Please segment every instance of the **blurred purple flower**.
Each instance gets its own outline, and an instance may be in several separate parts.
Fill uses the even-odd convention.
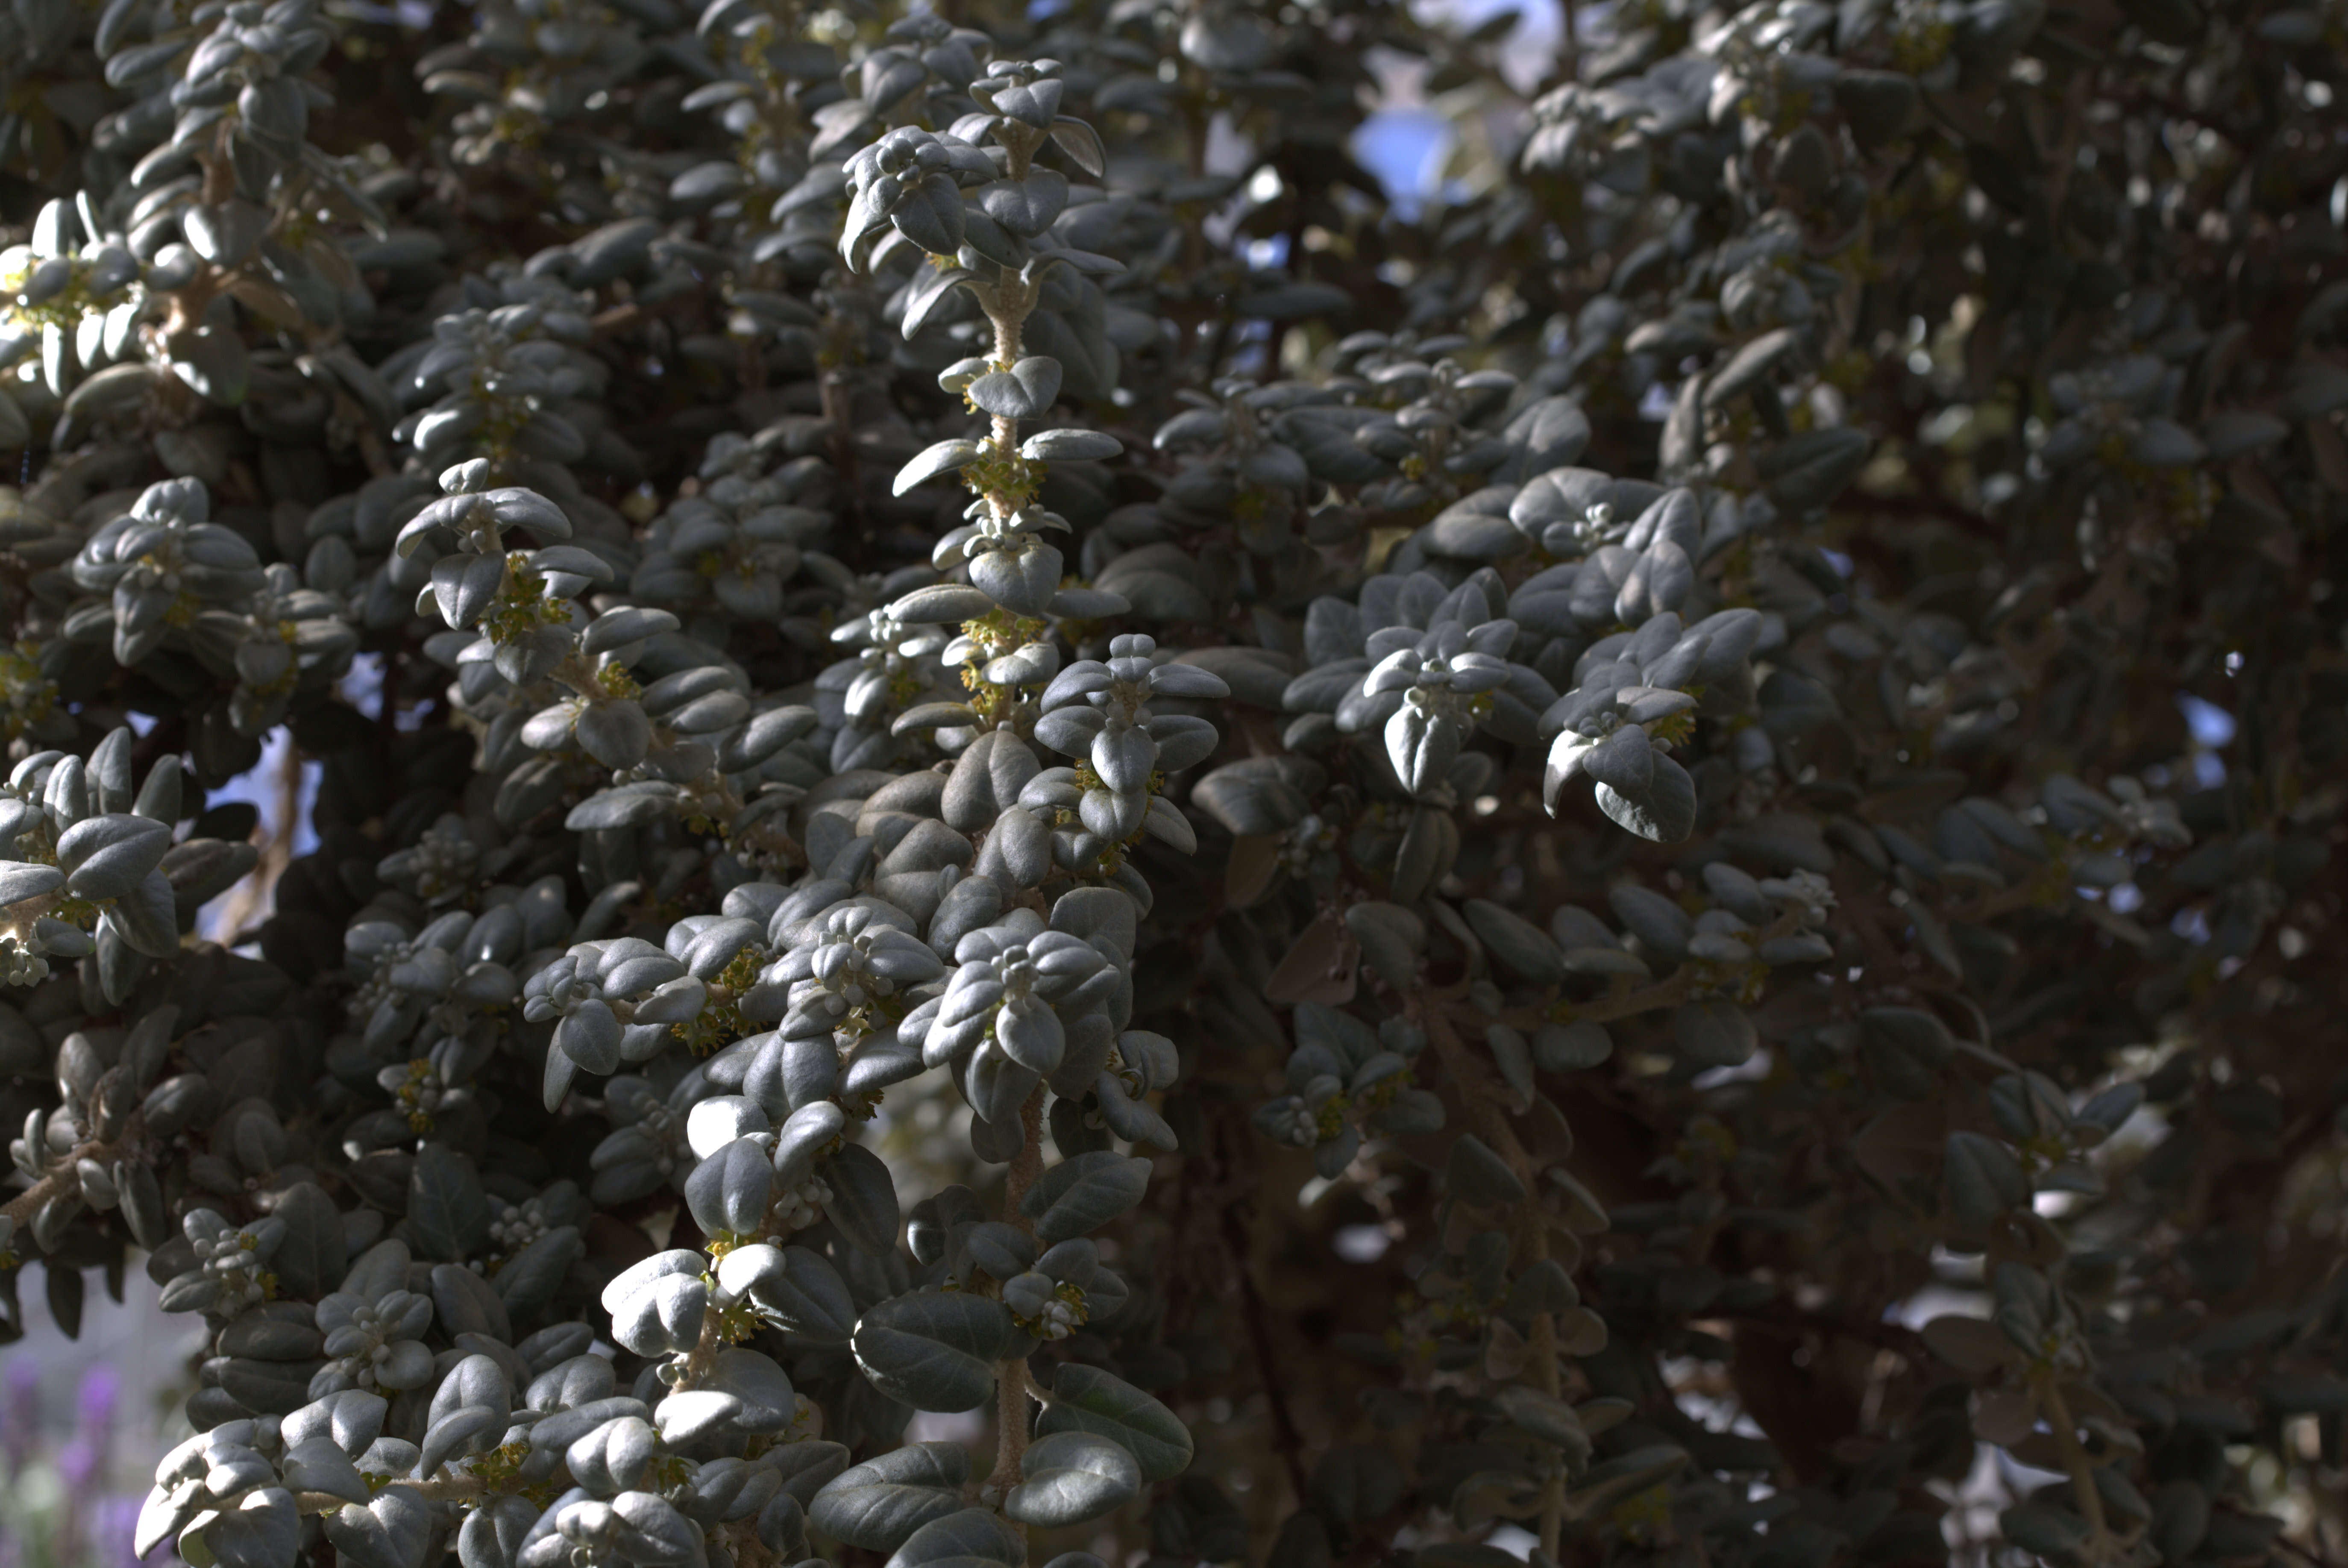
[[[66,1444],[58,1452],[57,1468],[70,1492],[78,1493],[88,1488],[98,1476],[103,1457],[100,1445],[86,1438],[77,1437]]]
[[[79,1384],[77,1403],[77,1429],[82,1434],[101,1441],[111,1433],[118,1407],[120,1386],[118,1376],[110,1367],[97,1364],[86,1371]]]
[[[5,1454],[10,1474],[20,1472],[28,1462],[38,1437],[40,1372],[31,1357],[19,1355],[5,1365],[5,1387],[0,1389],[0,1451]]]
[[[137,1522],[142,1500],[131,1495],[108,1495],[101,1500],[93,1513],[90,1560],[93,1568],[141,1568],[141,1562],[133,1550]],[[157,1547],[157,1561],[169,1561],[171,1555],[167,1546]]]

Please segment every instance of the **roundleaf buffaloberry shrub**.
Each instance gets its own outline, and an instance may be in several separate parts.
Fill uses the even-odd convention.
[[[2331,549],[2348,511],[2348,17],[2312,0],[1638,0],[1558,14],[1558,49],[1386,0],[801,5],[795,0],[499,0],[393,10],[327,0],[23,0],[5,16],[0,430],[22,480],[2,504],[0,1117],[11,1130],[0,1325],[20,1333],[31,1280],[70,1333],[93,1270],[118,1293],[134,1262],[209,1346],[133,1543],[202,1568],[761,1568],[767,1564],[1732,1565],[2340,1562],[2348,1377],[2340,873],[2348,651]],[[1405,88],[1448,128],[1418,186],[1365,168]],[[315,780],[304,853],[242,803],[264,749]]]

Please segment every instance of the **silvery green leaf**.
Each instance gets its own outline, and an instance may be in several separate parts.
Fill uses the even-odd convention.
[[[1021,443],[1020,455],[1030,461],[1105,461],[1118,455],[1123,449],[1121,443],[1112,437],[1100,432],[1073,428],[1059,428],[1040,432]]]
[[[432,589],[444,622],[453,629],[471,626],[488,611],[504,581],[505,562],[501,556],[451,555],[433,562],[430,577]]]
[[[933,255],[953,256],[962,248],[966,227],[961,191],[949,175],[933,174],[903,194],[888,213],[889,220],[905,237]]]
[[[580,642],[581,650],[592,657],[615,652],[679,628],[680,624],[675,614],[656,608],[631,605],[606,611],[590,623]]]
[[[145,1499],[134,1529],[133,1547],[144,1557],[177,1533],[197,1512],[205,1500],[201,1488],[176,1488],[169,1490],[158,1483]],[[202,1474],[204,1436],[199,1433],[167,1456],[159,1469],[160,1474],[170,1476],[183,1453],[192,1460],[198,1475]]]
[[[1295,827],[1313,806],[1288,778],[1261,764],[1261,758],[1251,763],[1231,763],[1211,772],[1190,788],[1190,804],[1204,810],[1236,838],[1262,838]]]
[[[801,1246],[780,1249],[780,1267],[764,1266],[768,1260],[753,1255],[736,1264],[742,1253],[774,1253],[776,1248],[738,1249],[720,1264],[720,1281],[731,1290],[740,1279],[761,1311],[774,1317],[792,1336],[816,1346],[847,1346],[856,1327],[857,1310],[849,1288],[832,1264],[820,1253]]]
[[[151,871],[103,913],[100,931],[112,931],[131,950],[150,958],[171,958],[179,953],[177,901],[168,877],[160,870]]]
[[[272,1259],[271,1267],[286,1292],[296,1297],[312,1297],[332,1290],[347,1267],[345,1222],[334,1201],[314,1181],[294,1183],[282,1193],[271,1212],[286,1222],[286,1233]],[[150,1109],[149,1129],[154,1125]]]
[[[182,222],[189,244],[205,260],[221,267],[232,268],[244,260],[260,240],[272,217],[268,210],[237,196],[217,205],[196,205],[189,208]]]
[[[574,1264],[585,1254],[585,1243],[577,1226],[559,1226],[534,1239],[499,1265],[494,1283],[510,1321],[525,1324],[551,1303]]]
[[[1042,615],[1057,592],[1063,572],[1063,556],[1056,547],[1035,543],[1020,552],[991,551],[981,553],[970,562],[971,583],[1002,606],[1022,615]]]
[[[223,1568],[284,1568],[296,1561],[300,1526],[293,1494],[279,1487],[263,1487],[244,1494],[232,1508],[201,1527],[201,1545],[209,1557]],[[417,1539],[412,1555],[376,1562],[361,1559],[362,1568],[419,1568],[422,1542]],[[188,1557],[188,1543],[183,1537],[180,1555]]]
[[[652,1568],[690,1568],[705,1559],[702,1536],[665,1497],[642,1491],[623,1491],[610,1506],[617,1525],[609,1538],[612,1547],[630,1561]]]
[[[1133,605],[1120,594],[1095,588],[1064,588],[1055,595],[1047,611],[1052,616],[1070,620],[1094,620],[1126,614],[1131,611]]]
[[[1066,1430],[1045,1435],[1034,1441],[1021,1460],[1022,1483],[1013,1488],[1003,1501],[1005,1516],[1022,1522],[1045,1527],[1063,1527],[1102,1516],[1139,1494],[1141,1472],[1137,1459],[1117,1442],[1088,1431]]]
[[[1591,1450],[1591,1438],[1570,1405],[1560,1398],[1522,1384],[1502,1389],[1496,1398],[1507,1418],[1534,1436],[1564,1449],[1571,1461],[1585,1460]]]
[[[126,727],[111,730],[91,752],[85,771],[96,810],[103,813],[128,812],[131,806],[131,754],[132,732]]]
[[[1028,84],[996,88],[991,95],[990,107],[997,113],[1010,116],[1036,129],[1046,129],[1053,124],[1065,91],[1065,85],[1056,78],[1045,77]]]
[[[909,287],[901,325],[901,335],[909,340],[915,336],[940,305],[951,296],[955,284],[971,280],[975,274],[966,267],[924,269]]]
[[[834,1195],[827,1212],[833,1222],[854,1245],[874,1255],[885,1255],[896,1248],[901,1221],[897,1194],[886,1165],[873,1152],[859,1144],[847,1144],[833,1156],[824,1172]]]
[[[623,1414],[601,1421],[569,1443],[563,1452],[563,1462],[574,1479],[592,1490],[606,1493],[635,1486],[643,1480],[658,1448],[657,1433],[650,1423],[635,1414]]]
[[[1193,1445],[1188,1430],[1164,1404],[1108,1372],[1079,1363],[1064,1363],[1052,1383],[1052,1398],[1036,1420],[1038,1438],[1063,1432],[1085,1432],[1113,1440],[1134,1457],[1146,1481],[1168,1481],[1189,1467]]]
[[[697,1388],[675,1391],[663,1399],[655,1410],[655,1422],[663,1441],[679,1447],[726,1428],[743,1408],[743,1401],[735,1395],[712,1388]]]
[[[2027,1207],[2031,1199],[2031,1183],[2022,1166],[2004,1144],[1977,1132],[1961,1130],[1949,1134],[1946,1143],[1944,1167],[1952,1213],[1959,1222],[1973,1228],[1987,1225],[2003,1212]]]
[[[1825,504],[1864,467],[1871,444],[1863,432],[1843,425],[1798,434],[1765,453],[1757,465],[1771,500],[1787,511],[1806,511]]]
[[[320,1437],[290,1447],[279,1469],[289,1489],[301,1493],[324,1493],[349,1502],[365,1503],[372,1496],[366,1483],[349,1456],[330,1439]]]
[[[997,181],[978,188],[972,195],[982,211],[1009,232],[1022,238],[1034,238],[1047,230],[1067,204],[1070,185],[1065,176],[1053,170],[1031,168],[1024,179]]]
[[[66,874],[56,866],[25,861],[0,862],[0,906],[15,904],[54,892],[66,885]]]
[[[631,699],[590,701],[579,713],[571,731],[580,747],[600,765],[615,769],[633,769],[644,761],[652,739],[651,724],[641,706]]]
[[[985,263],[1015,272],[1022,270],[1029,263],[1032,255],[1025,241],[1014,235],[980,207],[965,205],[963,215],[966,245],[958,258],[963,263],[983,272]],[[1028,317],[1028,336],[1033,340],[1036,324],[1047,315],[1040,310]]]
[[[1177,805],[1164,796],[1152,796],[1148,801],[1143,827],[1149,835],[1183,854],[1195,854],[1197,848],[1196,833]]]
[[[1617,824],[1641,837],[1658,842],[1678,842],[1693,832],[1697,804],[1693,779],[1674,759],[1658,753],[1653,759],[1653,776],[1647,789],[1634,797],[1627,796],[1602,783],[1598,785],[1594,794],[1601,810]]]
[[[1065,1161],[1045,1171],[1021,1202],[1022,1212],[1035,1218],[1037,1238],[1047,1246],[1092,1231],[1138,1203],[1147,1188],[1152,1165],[1147,1159],[1124,1157],[1108,1150],[1097,1150]]]
[[[497,1287],[483,1275],[460,1264],[441,1263],[431,1270],[431,1293],[438,1323],[452,1336],[473,1333],[501,1342],[513,1338],[510,1317]],[[465,1373],[464,1385],[473,1390],[461,1403],[495,1406],[501,1410],[510,1408],[507,1397],[495,1391],[499,1387],[489,1376],[497,1370],[494,1363],[476,1364],[478,1358],[467,1358],[449,1376]],[[440,1393],[447,1394],[450,1385],[444,1379]]]
[[[1460,839],[1457,822],[1449,810],[1423,804],[1413,809],[1395,854],[1394,875],[1390,889],[1396,900],[1406,902],[1416,898],[1448,872],[1458,853]]]
[[[722,770],[729,772],[747,771],[760,765],[787,745],[815,729],[819,721],[813,708],[793,705],[775,707],[754,714],[739,731],[720,743],[718,761]]]
[[[170,1232],[170,1218],[162,1191],[153,1167],[142,1161],[124,1161],[114,1163],[112,1172],[125,1223],[136,1243],[150,1252],[169,1240]]]
[[[553,1048],[572,1059],[583,1070],[602,1074],[615,1072],[620,1066],[621,1026],[608,1006],[598,999],[585,1002],[565,1015],[556,1027]]]
[[[417,1157],[408,1187],[407,1223],[421,1256],[460,1262],[487,1241],[489,1218],[487,1196],[468,1163],[445,1145],[428,1143]]]
[[[236,407],[243,403],[249,385],[250,362],[242,338],[227,327],[216,325],[174,331],[162,339],[171,371],[191,389],[219,407]]]
[[[1560,1072],[1581,1069],[1601,1065],[1612,1056],[1613,1043],[1604,1026],[1589,1020],[1577,1020],[1567,1025],[1545,1024],[1535,1031],[1529,1043],[1536,1064],[1544,1071]]]
[[[766,1150],[756,1140],[745,1137],[728,1144],[697,1165],[686,1181],[685,1200],[695,1222],[708,1235],[757,1233],[762,1224],[769,1201],[774,1171]]]
[[[283,1419],[280,1438],[291,1447],[319,1438],[330,1439],[347,1455],[363,1455],[380,1435],[389,1405],[380,1394],[353,1388],[331,1395],[305,1405]]]
[[[851,1346],[859,1367],[880,1390],[917,1409],[956,1413],[985,1403],[994,1390],[994,1364],[1009,1348],[1013,1329],[1010,1314],[1001,1303],[964,1293],[916,1293],[893,1297],[865,1313],[857,1325]]]
[[[736,1430],[756,1434],[781,1432],[797,1415],[798,1402],[788,1377],[773,1359],[756,1350],[736,1346],[719,1352],[709,1375],[708,1387],[736,1398],[738,1407],[731,1418]]]
[[[931,1521],[913,1532],[890,1559],[884,1568],[977,1568],[984,1563],[1008,1568],[1025,1562],[1023,1542],[992,1511],[980,1508],[968,1508]]]
[[[1627,796],[1637,796],[1652,789],[1658,758],[1646,731],[1635,722],[1625,724],[1581,752],[1578,758],[1579,769],[1617,793]]]
[[[691,1349],[699,1340],[708,1293],[699,1275],[706,1264],[700,1253],[674,1248],[644,1260],[615,1276],[602,1293],[602,1303],[613,1320],[614,1336],[623,1346],[648,1357]]]
[[[757,1511],[755,1536],[768,1551],[778,1553],[782,1562],[798,1561],[807,1545],[804,1505],[789,1491],[780,1490]]]
[[[836,1102],[824,1098],[803,1102],[786,1118],[774,1140],[772,1157],[777,1181],[790,1186],[802,1181],[846,1129],[847,1115]]]
[[[679,799],[675,786],[649,781],[602,790],[572,809],[564,819],[565,827],[576,832],[641,827],[671,816]],[[566,1019],[585,1017],[586,1021],[564,1032],[565,1048],[577,1044],[584,1054],[581,1065],[592,1071],[601,1070],[588,1064],[599,1057],[601,1037],[606,1033],[602,1019],[587,1016],[602,1003],[590,1001],[566,1016]]]
[[[1579,1517],[1590,1517],[1613,1501],[1643,1491],[1673,1474],[1688,1462],[1686,1451],[1665,1444],[1639,1449],[1595,1463],[1577,1478],[1568,1495],[1568,1507]]]
[[[1488,1144],[1473,1134],[1462,1133],[1453,1143],[1447,1168],[1447,1181],[1453,1193],[1468,1202],[1494,1208],[1523,1202],[1527,1194],[1520,1178]]]
[[[963,1510],[962,1489],[970,1478],[970,1454],[957,1443],[925,1442],[910,1444],[839,1472],[818,1491],[808,1508],[808,1522],[820,1532],[846,1544],[877,1552],[894,1553],[923,1525]]]
[[[948,439],[935,444],[918,454],[899,470],[892,484],[892,493],[901,496],[931,480],[960,469],[975,459],[979,454],[978,443],[965,439]]]
[[[909,625],[932,624],[976,618],[990,613],[994,607],[992,598],[982,590],[958,583],[936,583],[919,588],[891,603],[887,609],[891,618]]]
[[[489,1407],[468,1406],[437,1418],[427,1429],[420,1448],[419,1470],[428,1476],[450,1457],[475,1450],[491,1442],[505,1429],[506,1415]]]
[[[1106,169],[1106,156],[1099,138],[1091,126],[1082,120],[1066,116],[1057,116],[1051,125],[1051,138],[1078,166],[1097,179],[1104,175]]]
[[[740,1095],[720,1095],[695,1103],[687,1118],[687,1142],[696,1158],[705,1160],[737,1139],[752,1137],[772,1130],[771,1119],[755,1099]]]
[[[973,379],[964,393],[978,408],[989,414],[1017,418],[1038,417],[1047,411],[1057,397],[1063,376],[1059,363],[1047,356],[1030,356],[1016,362],[1009,371],[991,371]]]
[[[1535,1090],[1532,1057],[1528,1044],[1521,1033],[1504,1025],[1493,1024],[1486,1029],[1486,1042],[1503,1079],[1517,1096],[1519,1104],[1529,1104]]]
[[[541,1517],[541,1509],[522,1497],[510,1495],[486,1500],[465,1514],[456,1544],[461,1568],[518,1568],[520,1553],[530,1530]]]
[[[1461,906],[1469,925],[1496,958],[1518,975],[1540,984],[1561,984],[1566,974],[1562,954],[1548,934],[1517,914],[1488,901],[1471,898]]]
[[[1752,1021],[1735,1002],[1724,996],[1711,996],[1683,1004],[1674,1016],[1673,1031],[1678,1052],[1684,1061],[1707,1068],[1739,1066],[1750,1058],[1758,1043]]]
[[[412,1255],[406,1243],[395,1237],[374,1243],[353,1261],[339,1287],[341,1293],[370,1302],[377,1301],[396,1291],[404,1291],[409,1275]]]
[[[66,873],[67,889],[77,897],[100,902],[124,897],[159,866],[171,845],[171,825],[128,813],[88,817],[67,829],[57,840],[57,867]]]

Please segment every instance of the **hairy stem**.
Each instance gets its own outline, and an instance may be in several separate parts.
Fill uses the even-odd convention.
[[[43,1178],[0,1206],[0,1213],[14,1222],[18,1233],[26,1230],[45,1202],[78,1183],[77,1165],[84,1157],[106,1165],[131,1148],[143,1134],[143,1112],[133,1110],[119,1137],[109,1142],[92,1140],[78,1146],[52,1166]]]
[[[479,1479],[447,1469],[424,1482],[400,1479],[393,1483],[414,1492],[427,1502],[458,1501],[481,1497],[488,1490]],[[349,1500],[326,1492],[303,1492],[296,1494],[297,1511],[304,1515],[332,1513],[349,1504]]]
[[[720,1312],[714,1305],[705,1308],[699,1338],[695,1347],[688,1355],[682,1373],[675,1387],[683,1389],[695,1387],[711,1373],[716,1359],[725,1344]]]
[[[987,1485],[1006,1490],[1019,1481],[1023,1459],[1029,1441],[1030,1401],[1033,1386],[1025,1357],[1013,1357],[998,1362],[996,1368],[998,1437],[996,1461]],[[1022,1202],[1041,1172],[1044,1089],[1039,1085],[1021,1106],[1022,1144],[1011,1161],[1006,1175],[1004,1220],[1032,1238],[1035,1234],[1034,1220],[1023,1211]]]
[[[2073,1485],[2076,1503],[2092,1533],[2085,1555],[2090,1563],[2106,1563],[2114,1560],[2113,1543],[2100,1493],[2094,1481],[2091,1461],[2078,1439],[2076,1426],[2054,1378],[2051,1376],[2042,1378],[2041,1388],[2049,1423],[2054,1434],[2066,1472]]]
[[[1231,1254],[1249,1338],[1262,1377],[1275,1441],[1299,1503],[1307,1497],[1308,1474],[1304,1458],[1304,1442],[1285,1394],[1281,1358],[1272,1339],[1264,1301],[1255,1280],[1246,1204],[1235,1202],[1223,1209],[1224,1239]]]

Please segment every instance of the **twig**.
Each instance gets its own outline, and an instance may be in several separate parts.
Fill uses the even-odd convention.
[[[1258,1363],[1273,1428],[1274,1440],[1300,1503],[1307,1495],[1308,1474],[1304,1460],[1304,1442],[1288,1402],[1262,1296],[1255,1280],[1242,1203],[1232,1203],[1223,1210],[1223,1231],[1238,1283],[1242,1313],[1253,1354]]]
[[[1034,1385],[1024,1356],[1005,1358],[996,1364],[998,1435],[996,1461],[987,1485],[1006,1490],[1019,1481],[1024,1455],[1029,1442],[1029,1400]],[[1040,1173],[1043,1091],[1040,1086],[1029,1095],[1021,1107],[1022,1145],[1010,1163],[1006,1177],[1004,1219],[1032,1238],[1035,1234],[1035,1221],[1024,1212],[1022,1202]],[[1025,1526],[1013,1526],[1023,1533]]]
[[[42,1205],[77,1181],[76,1168],[79,1161],[86,1158],[105,1165],[135,1144],[143,1133],[143,1112],[134,1109],[119,1137],[109,1143],[93,1140],[77,1147],[32,1186],[0,1206],[0,1214],[14,1222],[16,1231],[25,1231]]]

